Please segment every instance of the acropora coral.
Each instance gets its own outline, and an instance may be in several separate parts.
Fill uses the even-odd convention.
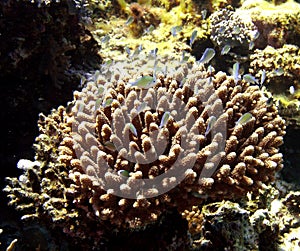
[[[23,212],[23,219],[39,218],[60,227],[71,236],[81,238],[94,238],[95,242],[102,239],[108,229],[140,229],[156,221],[170,209],[176,209],[181,212],[208,199],[238,198],[250,191],[257,191],[262,185],[274,181],[274,174],[282,168],[282,156],[278,148],[283,142],[282,137],[285,133],[285,124],[283,119],[279,116],[275,105],[267,105],[265,96],[257,86],[251,86],[242,80],[235,84],[233,77],[198,64],[188,64],[165,57],[156,57],[152,60],[146,55],[141,58],[109,65],[105,74],[96,73],[90,77],[82,91],[74,93],[74,100],[68,108],[60,107],[48,116],[40,115],[39,124],[40,135],[37,137],[35,162],[21,160],[17,166],[25,172],[18,178],[8,178],[9,184],[5,189],[10,199],[10,203]]]

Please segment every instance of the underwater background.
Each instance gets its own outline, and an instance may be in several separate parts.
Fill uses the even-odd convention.
[[[300,24],[300,1],[222,1],[142,0],[138,1],[108,0],[2,0],[0,6],[0,80],[2,112],[1,149],[0,250],[296,250],[300,250],[300,144]],[[152,180],[171,170],[171,165],[185,170],[167,178],[140,194],[138,180]],[[166,150],[160,152],[158,147],[166,143]],[[179,111],[179,103],[184,102],[184,109]]]

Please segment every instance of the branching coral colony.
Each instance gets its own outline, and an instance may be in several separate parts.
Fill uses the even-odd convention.
[[[273,181],[275,173],[282,168],[282,154],[278,152],[285,133],[285,121],[279,116],[275,105],[266,103],[267,99],[257,86],[252,86],[243,80],[235,81],[233,77],[198,63],[188,64],[166,57],[156,55],[140,55],[138,59],[105,65],[90,78],[83,90],[74,92],[74,101],[66,108],[60,107],[48,116],[41,115],[38,122],[40,133],[36,140],[36,154],[35,161],[21,160],[18,165],[25,172],[18,178],[8,178],[9,185],[5,189],[10,199],[10,204],[23,212],[23,219],[39,218],[61,228],[72,237],[101,239],[104,232],[108,229],[138,229],[157,221],[160,216],[169,209],[176,209],[180,212],[200,204],[207,198],[217,199],[241,197],[250,191],[256,191],[263,185]]]

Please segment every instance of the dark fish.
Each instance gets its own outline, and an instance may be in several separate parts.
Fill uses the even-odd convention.
[[[267,99],[266,103],[269,108],[272,104],[273,105],[274,102],[273,97],[271,97]]]

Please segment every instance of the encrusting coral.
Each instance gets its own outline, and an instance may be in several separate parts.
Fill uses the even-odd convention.
[[[230,250],[263,250],[267,249],[276,250],[297,250],[299,243],[300,220],[299,216],[300,192],[292,190],[296,188],[278,179],[275,185],[264,186],[257,195],[249,193],[243,198],[237,201],[227,200],[216,202],[207,202],[202,207],[193,206],[191,210],[186,210],[181,214],[188,222],[189,233],[191,234],[191,250],[212,250],[216,247],[221,247]]]
[[[35,162],[25,161],[19,162],[19,166],[25,173],[18,178],[8,178],[9,184],[5,189],[10,199],[10,204],[23,211],[23,219],[37,217],[62,228],[65,232],[75,237],[101,239],[107,229],[139,229],[157,221],[159,217],[169,209],[177,209],[181,212],[208,199],[238,198],[250,191],[257,191],[263,184],[272,182],[276,172],[282,168],[282,156],[279,152],[279,147],[283,142],[282,137],[285,133],[285,122],[279,115],[275,106],[267,104],[267,99],[257,86],[251,86],[242,80],[235,83],[234,78],[222,72],[215,72],[212,67],[207,68],[202,64],[187,64],[165,57],[154,56],[154,60],[149,56],[105,66],[88,79],[86,86],[79,92],[74,93],[75,100],[66,108],[60,107],[47,117],[41,115],[39,121],[40,136],[37,138]]]
[[[262,49],[269,45],[275,48],[279,48],[286,44],[294,44],[299,46],[300,26],[300,7],[298,1],[287,1],[283,4],[275,5],[269,1],[257,0],[259,1],[244,1],[239,11],[245,16],[250,16],[253,22],[259,31],[260,35],[255,43],[256,47]]]
[[[281,48],[275,48],[268,46],[263,50],[256,49],[252,55],[250,55],[250,65],[249,72],[254,75],[257,79],[261,78],[262,73],[264,70],[266,78],[265,83],[267,90],[271,92],[274,100],[278,103],[279,111],[280,115],[286,119],[289,125],[292,125],[296,127],[300,127],[300,105],[299,101],[300,93],[300,83],[299,79],[300,71],[300,51],[299,47],[295,45],[286,44]]]
[[[231,48],[238,47],[242,52],[248,51],[249,47],[251,48],[250,43],[254,41],[257,37],[258,32],[256,27],[252,22],[250,17],[243,15],[229,7],[228,7],[215,12],[210,16],[211,24],[211,39],[215,46],[222,48],[225,46],[230,46]]]

